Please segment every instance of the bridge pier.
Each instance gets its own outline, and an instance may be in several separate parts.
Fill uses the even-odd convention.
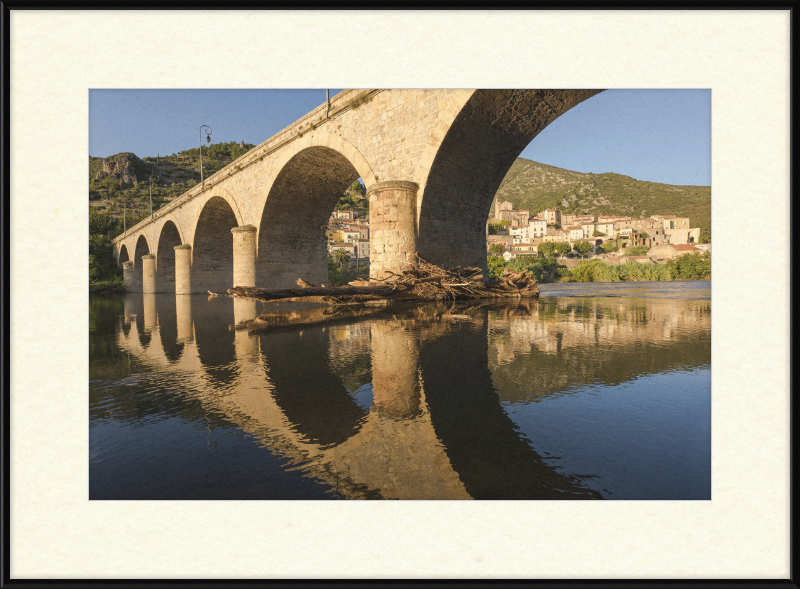
[[[385,279],[387,270],[397,273],[409,267],[403,262],[414,262],[416,251],[416,202],[419,185],[413,182],[403,181],[387,181],[374,184],[368,188],[367,193],[369,199],[370,213],[370,278]]]
[[[230,286],[254,287],[256,284],[255,278],[256,254],[256,239],[257,229],[252,225],[245,225],[240,227],[235,227],[231,229],[233,236],[233,284]]]
[[[174,246],[175,258],[175,291],[176,295],[186,295],[191,294],[191,246],[187,244]]]
[[[143,274],[142,283],[142,292],[145,294],[154,294],[156,291],[156,257],[152,254],[146,254],[141,257]]]
[[[246,330],[237,330],[234,335],[234,345],[237,357],[241,357],[257,353],[258,337],[251,336]],[[255,319],[257,315],[257,304],[255,300],[234,298],[234,324],[237,325],[246,321],[251,321]]]
[[[383,416],[401,420],[411,419],[420,413],[421,407],[421,392],[418,375],[419,359],[419,344],[413,331],[407,329],[402,321],[376,321],[371,324],[371,347],[373,386],[373,404],[377,412]]]
[[[134,269],[134,261],[127,261],[122,264],[123,268],[123,279],[125,292],[140,292],[142,287],[137,288],[136,279]]]
[[[146,333],[150,333],[157,327],[156,297],[154,293],[146,293],[143,295],[144,319],[144,328]]]

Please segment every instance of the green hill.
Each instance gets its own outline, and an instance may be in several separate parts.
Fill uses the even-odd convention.
[[[603,215],[624,215],[636,218],[644,218],[657,214],[689,217],[691,227],[700,227],[702,234],[711,237],[711,186],[680,186],[637,180],[628,176],[612,173],[597,174],[577,172],[518,158],[504,178],[496,194],[489,216],[494,217],[494,204],[498,201],[510,201],[516,209],[526,209],[535,214],[547,208],[555,208],[568,213]]]
[[[152,173],[159,177],[153,188],[153,209],[157,210],[195,185],[200,182],[200,157],[199,147],[174,154],[140,157],[132,153],[123,152],[106,158],[89,157],[89,204],[101,212],[108,212],[114,217],[121,217],[124,203],[127,209],[128,227],[149,214],[150,190],[149,178]],[[209,145],[203,148],[203,174],[206,179],[256,146],[252,144],[239,144],[232,142]]]

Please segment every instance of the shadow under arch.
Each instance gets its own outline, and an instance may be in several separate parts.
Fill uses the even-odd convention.
[[[469,494],[476,499],[603,499],[599,493],[583,486],[578,478],[560,473],[546,462],[519,434],[516,426],[503,409],[499,397],[493,388],[492,375],[488,367],[488,312],[484,311],[477,322],[453,322],[444,330],[423,335],[420,354],[421,373],[426,402],[437,437],[441,440],[452,465]]]
[[[143,284],[143,265],[142,256],[150,254],[151,252],[149,244],[145,236],[142,233],[137,239],[135,248],[134,259],[134,270],[135,282],[140,285]]]
[[[308,329],[277,330],[259,336],[263,360],[274,388],[272,392],[275,401],[295,430],[311,442],[330,447],[343,443],[361,430],[362,420],[369,413],[358,406],[339,377],[331,370],[329,354],[329,336],[321,327]]]
[[[177,317],[176,301],[175,296],[167,294],[165,295],[157,295],[156,299],[157,303],[156,307],[161,343],[163,348],[164,356],[172,363],[177,362],[180,358],[184,347],[183,343],[178,341]]]
[[[327,241],[325,230],[329,217],[337,202],[349,185],[359,177],[359,173],[347,157],[335,150],[325,146],[312,146],[301,150],[288,161],[277,175],[269,191],[261,217],[258,235],[256,279],[258,285],[264,287],[294,287],[298,276],[317,284],[327,283]]]
[[[175,223],[171,220],[167,220],[162,226],[158,239],[156,250],[156,292],[163,293],[175,293],[175,246],[182,245],[182,241],[180,233]]]
[[[230,230],[238,226],[236,215],[228,202],[223,197],[213,196],[206,202],[198,218],[192,250],[192,262],[191,277],[192,291],[197,293],[214,292],[225,292],[233,286],[233,237]]]
[[[522,151],[547,125],[574,106],[596,94],[602,90],[477,90],[471,95],[448,129],[440,145],[429,148],[436,150],[430,170],[425,179],[419,207],[417,248],[421,257],[428,261],[445,266],[477,266],[487,271],[485,225],[494,196],[505,174]]]
[[[122,268],[124,263],[130,259],[126,245],[122,244],[119,251],[118,255],[117,264],[118,268]]]
[[[235,333],[227,328],[234,323],[234,306],[232,298],[220,297],[204,300],[199,297],[193,297],[192,304],[192,316],[194,324],[194,334],[199,360],[211,382],[221,390],[229,388],[239,372],[235,347]]]

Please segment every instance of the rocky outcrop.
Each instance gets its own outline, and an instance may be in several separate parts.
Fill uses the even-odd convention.
[[[138,181],[133,162],[136,157],[133,153],[124,153],[116,156],[115,160],[110,161],[106,159],[103,160],[103,168],[96,176],[97,180],[110,176],[124,184],[132,185]]]

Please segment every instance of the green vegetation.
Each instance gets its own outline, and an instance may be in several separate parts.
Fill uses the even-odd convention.
[[[577,241],[573,243],[572,249],[578,253],[579,255],[583,256],[587,254],[593,250],[593,247],[591,243],[584,241]]]
[[[334,250],[334,252],[328,254],[328,285],[333,286],[340,286],[345,285],[359,277],[368,279],[370,268],[368,264],[361,264],[356,268],[345,266],[351,259],[349,254],[343,250]]]
[[[502,254],[506,251],[505,247],[502,244],[497,243],[491,244],[488,251],[497,254]]]
[[[127,209],[127,226],[131,227],[150,213],[150,185],[149,178],[154,172],[159,178],[152,191],[153,210],[156,211],[200,182],[200,147],[173,154],[140,158],[133,154],[121,153],[104,158],[89,156],[89,200],[102,212],[109,212],[114,218],[122,219],[123,209]],[[254,145],[245,143],[243,148],[234,142],[207,145],[203,147],[203,174],[206,179],[252,149]],[[124,184],[119,180],[107,175],[98,179],[98,175],[103,169],[103,159],[113,166],[114,162],[125,157],[130,161],[137,180],[134,184]]]
[[[537,248],[538,252],[548,257],[554,257],[556,250],[556,246],[554,242],[541,242]]]
[[[709,278],[711,274],[711,256],[710,252],[698,252],[691,254],[685,254],[667,262],[666,266],[677,279],[683,279],[688,280]]]
[[[569,243],[561,242],[557,242],[559,243],[555,243],[555,252],[562,257],[567,255],[571,250],[572,248]]]
[[[639,246],[630,246],[624,249],[624,256],[641,256],[646,255],[650,248],[650,246],[641,245]]]
[[[510,221],[505,220],[489,224],[489,235],[496,235],[501,230],[510,225]]]
[[[661,281],[703,279],[709,279],[711,274],[710,253],[687,254],[665,264],[651,264],[629,263],[612,266],[599,259],[589,260],[581,260],[577,266],[571,269],[560,266],[554,258],[520,255],[506,263],[501,257],[490,255],[487,260],[490,280],[498,280],[506,267],[515,271],[528,270],[535,276],[538,282],[543,284],[555,282],[608,282],[631,281]]]
[[[618,252],[620,248],[620,243],[619,239],[614,239],[616,240],[611,240],[604,243],[601,247],[602,251],[607,254],[614,253]]]
[[[115,267],[113,260],[113,248],[110,235],[119,233],[118,223],[108,214],[102,214],[92,209],[89,216],[89,293],[101,293],[124,292],[122,270]]]
[[[535,214],[549,208],[557,208],[565,212],[598,215],[624,215],[636,218],[647,217],[656,214],[668,214],[689,217],[691,226],[701,228],[701,242],[711,242],[711,190],[709,186],[681,186],[642,181],[616,173],[594,174],[577,172],[546,165],[518,157],[505,176],[495,196],[496,201],[511,201],[516,209],[526,209]],[[490,213],[494,212],[494,202]]]

